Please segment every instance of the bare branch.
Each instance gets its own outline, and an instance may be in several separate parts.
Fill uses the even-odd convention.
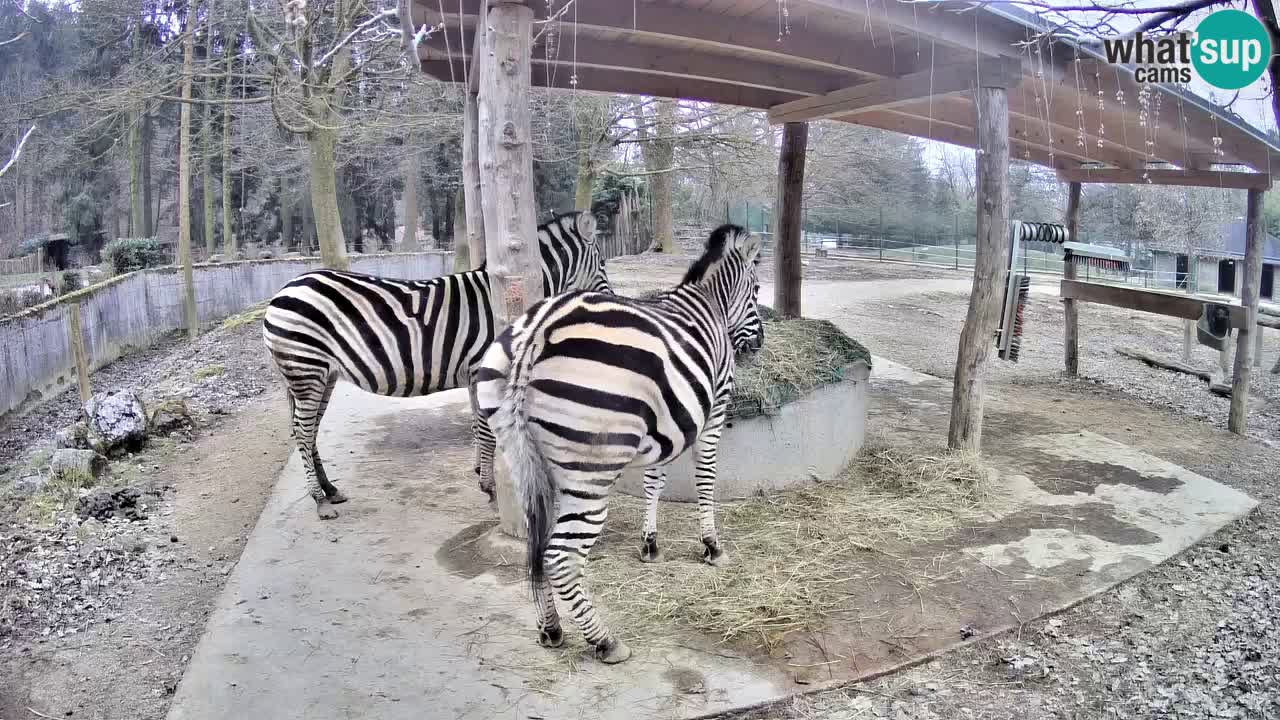
[[[323,66],[354,39],[365,31],[385,20],[398,17],[398,10],[383,10],[366,20],[359,25],[327,51],[314,63],[313,67],[318,68]]]
[[[2,177],[14,167],[18,161],[24,146],[29,138],[36,129],[36,125],[33,124],[26,132],[19,141],[10,158],[0,170],[0,177]]]
[[[17,42],[27,37],[29,33],[24,31],[18,35],[8,40],[0,41],[0,47],[13,43]]]

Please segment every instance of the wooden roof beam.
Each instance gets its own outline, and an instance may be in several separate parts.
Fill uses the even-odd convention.
[[[1021,80],[1019,60],[1011,58],[987,58],[973,64],[957,65],[862,84],[834,91],[821,96],[793,101],[769,108],[769,121],[774,124],[824,119],[880,110],[914,103],[922,99],[972,90],[981,82],[1004,87],[1016,86]]]
[[[1064,182],[1127,184],[1144,184],[1182,186],[1211,187],[1234,189],[1269,190],[1272,184],[1271,175],[1264,173],[1236,172],[1205,170],[1162,169],[1103,169],[1078,168],[1058,170],[1058,178]]]
[[[976,143],[976,131],[972,124],[935,119],[931,121],[890,109],[862,114],[849,118],[849,122],[974,149]],[[1057,148],[1049,148],[1010,133],[1011,157],[1048,167],[1068,168],[1077,166],[1086,159],[1074,153]]]
[[[757,61],[696,52],[675,52],[631,42],[609,42],[581,34],[576,40],[576,64],[574,60],[574,39],[561,37],[557,57],[547,58],[545,45],[533,48],[532,63],[559,66],[559,72],[573,73],[575,65],[580,70],[585,67],[616,70],[620,72],[638,72],[737,85],[784,93],[789,96],[821,94],[846,82],[849,76],[826,71],[809,70]],[[419,49],[422,60],[443,59],[451,53],[459,56],[461,47],[474,48],[474,31],[466,30],[459,35],[456,29],[435,35]]]
[[[927,37],[941,44],[990,56],[1017,55],[1017,48],[993,25],[994,17],[977,17],[981,10],[970,6],[960,7],[942,7],[934,3],[910,3],[891,0],[877,5],[866,0],[800,0],[805,4],[822,8],[841,14],[866,20],[873,24]]]
[[[779,36],[777,25],[714,14],[677,6],[607,2],[581,2],[564,18],[567,29],[576,21],[578,34],[621,32],[637,38],[651,36],[682,43],[695,50],[720,46],[749,51],[762,61],[795,64],[802,62],[827,69],[873,79],[899,74],[902,70],[928,66],[930,57],[926,49],[917,60],[915,48],[904,48],[895,55],[882,48],[874,48],[810,30]],[[415,17],[421,15],[429,22],[445,22],[446,26],[458,26],[458,3],[445,3],[445,15],[441,16],[435,4],[421,1],[415,3]],[[484,0],[461,0],[463,23],[472,27]],[[535,23],[535,32],[544,26]]]

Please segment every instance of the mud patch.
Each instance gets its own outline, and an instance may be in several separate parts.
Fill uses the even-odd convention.
[[[395,452],[416,452],[458,448],[471,445],[471,412],[466,404],[452,404],[437,408],[409,410],[380,416],[374,421],[381,435],[372,445],[380,449]]]
[[[497,524],[497,519],[478,523],[467,527],[444,542],[436,553],[435,558],[439,564],[449,570],[452,574],[469,579],[474,578],[494,568],[493,562],[484,558],[479,552],[477,541],[487,532]]]
[[[948,549],[1013,543],[1029,537],[1033,531],[1060,530],[1082,535],[1090,535],[1108,543],[1124,545],[1146,545],[1161,542],[1159,535],[1116,518],[1113,513],[1114,506],[1101,502],[1066,506],[1036,506],[1022,509],[985,524],[964,529],[961,537],[947,544]]]
[[[1043,491],[1056,495],[1071,495],[1077,493],[1094,494],[1101,485],[1127,485],[1140,490],[1166,495],[1178,490],[1185,484],[1178,478],[1157,473],[1145,474],[1123,464],[1077,460],[1067,460],[1048,457],[1038,457],[1033,461],[1024,460],[1022,471]]]
[[[662,676],[671,683],[674,694],[701,694],[706,692],[706,682],[703,673],[689,668],[677,667],[671,667]]]

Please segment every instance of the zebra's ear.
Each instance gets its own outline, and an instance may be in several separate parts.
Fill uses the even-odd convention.
[[[576,224],[577,230],[581,237],[588,241],[594,242],[597,226],[596,216],[591,211],[584,211],[579,213],[576,219]]]
[[[759,235],[754,233],[746,233],[739,238],[739,247],[747,262],[754,263],[758,258],[761,248],[761,243]]]

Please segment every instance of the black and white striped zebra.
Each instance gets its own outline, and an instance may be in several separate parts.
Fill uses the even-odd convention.
[[[571,293],[541,301],[502,333],[483,358],[475,379],[480,416],[488,420],[502,446],[528,522],[528,563],[537,606],[540,643],[554,648],[564,641],[552,588],[604,662],[626,661],[631,652],[600,619],[582,582],[586,559],[606,520],[608,492],[625,468],[659,468],[696,445],[696,477],[704,560],[716,566],[725,560],[714,520],[714,489],[718,445],[733,384],[736,338],[757,350],[763,342],[763,327],[757,308],[759,239],[738,226],[725,225],[712,232],[703,255],[691,266],[679,286],[652,299],[630,299],[596,293]],[[656,528],[646,523],[645,554],[657,557]],[[650,493],[649,517],[656,521],[657,493]]]
[[[327,269],[306,273],[289,282],[271,299],[264,318],[264,341],[286,382],[294,436],[304,463],[308,489],[322,519],[338,517],[333,505],[347,500],[328,478],[315,444],[318,427],[339,377],[367,391],[382,395],[409,397],[465,386],[496,333],[489,275],[483,268],[424,281],[404,281]],[[562,214],[538,228],[545,294],[549,296],[569,290],[610,291],[603,257],[594,240],[595,218],[588,212]],[[492,433],[478,416],[472,420],[481,490],[494,497],[492,466],[494,449]]]

